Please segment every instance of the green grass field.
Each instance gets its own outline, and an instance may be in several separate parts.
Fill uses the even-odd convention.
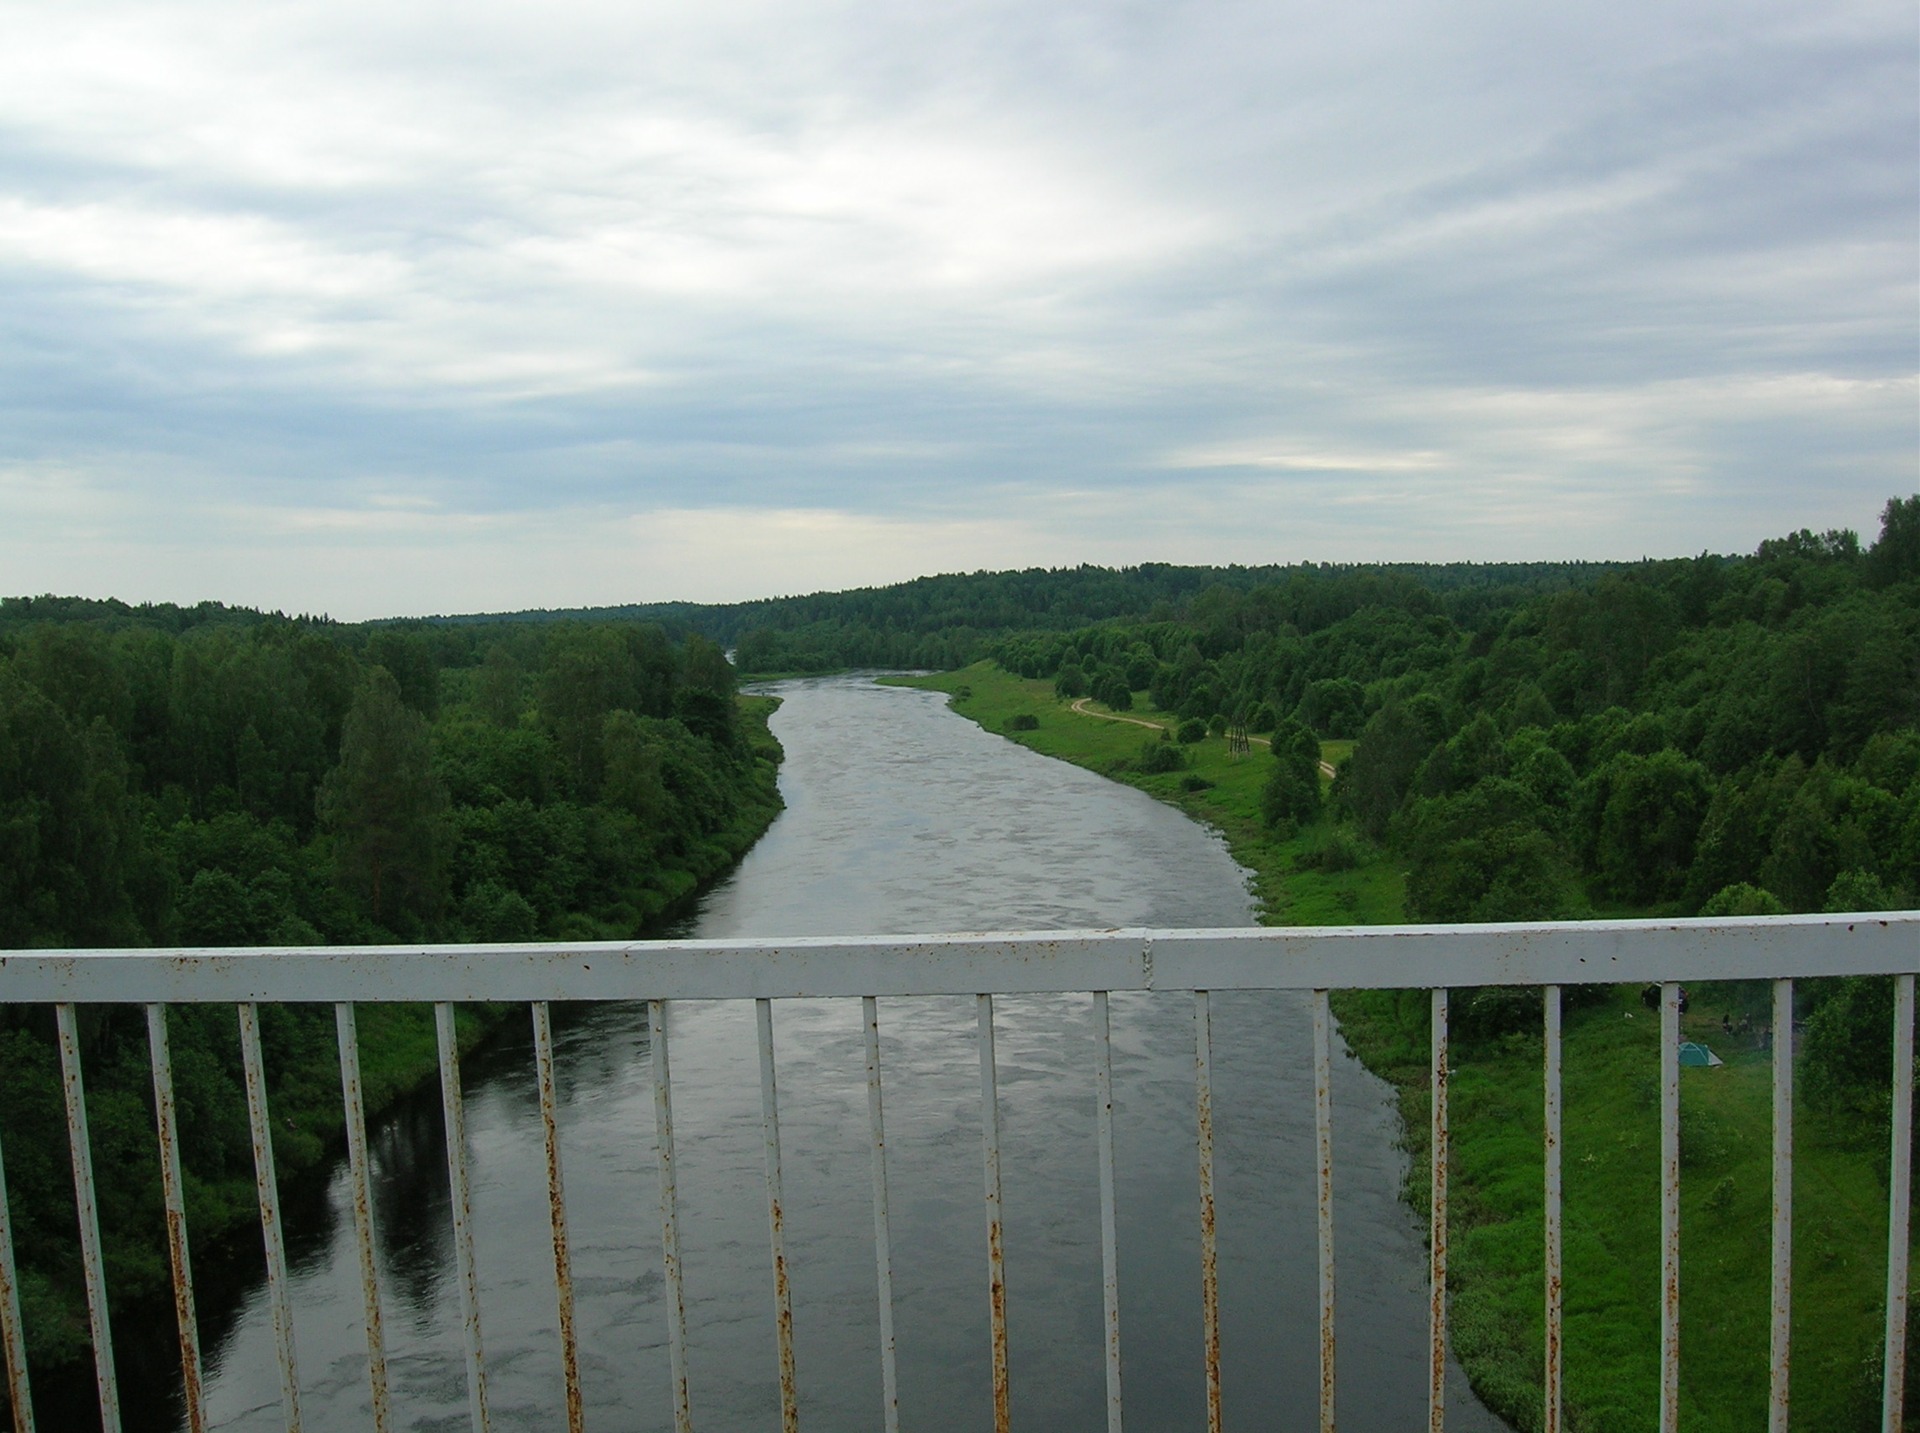
[[[1658,1364],[1658,1021],[1631,990],[1609,990],[1594,1004],[1568,1011],[1565,1028],[1565,1214],[1567,1425],[1574,1433],[1640,1433],[1655,1426]],[[1702,993],[1687,1026],[1728,1061],[1722,1068],[1682,1071],[1682,1428],[1689,1433],[1740,1433],[1765,1427],[1769,1360],[1770,1056],[1720,1032],[1720,1007]],[[1451,1329],[1455,1349],[1487,1404],[1520,1429],[1540,1428],[1543,1330],[1541,1038],[1536,1027],[1467,1048],[1456,1041],[1452,1090]],[[1403,920],[1404,875],[1385,854],[1360,846],[1354,868],[1330,871],[1305,865],[1333,836],[1323,825],[1279,841],[1262,824],[1258,797],[1269,766],[1264,746],[1236,759],[1218,737],[1192,745],[1189,770],[1155,777],[1130,768],[1155,732],[1070,711],[1046,681],[1021,679],[985,663],[958,672],[893,681],[952,693],[954,710],[1024,745],[1135,785],[1218,829],[1254,877],[1265,924],[1378,924]],[[1877,1429],[1886,1229],[1885,1148],[1802,1107],[1796,1111],[1793,1427],[1824,1433]],[[1399,1089],[1410,1162],[1408,1199],[1425,1214],[1428,1038],[1426,992],[1345,992],[1335,997],[1343,1033],[1360,1058]],[[1337,765],[1351,752],[1353,742],[1323,742],[1322,758]],[[1173,726],[1170,715],[1136,708],[1126,716]]]

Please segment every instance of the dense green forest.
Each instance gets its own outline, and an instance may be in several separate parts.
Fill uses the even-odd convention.
[[[1336,580],[1357,584],[1356,591],[1409,584],[1438,595],[1464,617],[1511,601],[1514,593],[1587,586],[1620,564],[1602,563],[1325,565],[1211,567],[1147,563],[1119,569],[1092,566],[931,576],[889,586],[724,604],[661,603],[563,613],[519,613],[512,620],[563,620],[570,617],[656,621],[695,631],[735,651],[741,671],[760,674],[822,672],[857,667],[953,669],[980,659],[996,638],[1020,631],[1069,631],[1097,622],[1174,620],[1209,591],[1241,593],[1291,584],[1329,595]],[[437,619],[458,624],[499,620],[485,617]]]
[[[1751,558],[1703,557],[1613,569],[1586,585],[1518,581],[1495,589],[1438,590],[1393,570],[1293,574],[1281,585],[1203,591],[1175,619],[1006,636],[989,648],[1001,666],[1123,709],[1141,699],[1207,729],[1240,724],[1257,733],[1358,740],[1329,795],[1347,860],[1389,852],[1408,867],[1407,914],[1436,921],[1550,918],[1632,911],[1682,914],[1888,908],[1914,902],[1920,864],[1920,497],[1890,502],[1879,541],[1864,549],[1853,532],[1799,533],[1763,544]],[[1284,761],[1273,771],[1273,821],[1315,817],[1315,795]]]
[[[0,948],[256,945],[629,938],[744,852],[777,810],[776,751],[764,728],[769,702],[736,700],[732,669],[713,642],[640,623],[350,627],[203,605],[191,609],[45,598],[0,602]],[[51,1012],[17,1006],[0,1011],[0,1129],[33,1352],[52,1363],[74,1356],[85,1340]],[[84,1011],[89,1108],[115,1299],[153,1293],[165,1280],[145,1026],[137,1008]],[[208,1238],[253,1219],[252,1172],[232,1010],[174,1008],[171,1030],[194,1237]],[[340,1117],[330,1010],[282,1006],[262,1011],[282,1170],[313,1163],[337,1134]],[[433,1067],[433,1033],[424,1010],[369,1006],[361,1025],[370,1099],[389,1099]]]

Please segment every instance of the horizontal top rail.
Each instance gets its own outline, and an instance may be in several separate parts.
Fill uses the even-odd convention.
[[[679,1000],[1155,990],[1409,988],[1717,980],[1912,973],[1920,969],[1920,911],[1838,915],[1462,925],[1109,931],[486,945],[19,951],[0,953],[0,1003]]]

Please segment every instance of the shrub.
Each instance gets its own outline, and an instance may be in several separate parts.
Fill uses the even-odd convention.
[[[1543,1023],[1542,997],[1538,987],[1487,986],[1457,993],[1450,1002],[1449,1023],[1451,1037],[1465,1045],[1486,1043],[1507,1035],[1528,1034],[1540,1031]]]
[[[1776,915],[1785,913],[1785,906],[1770,892],[1746,883],[1736,883],[1723,888],[1707,901],[1699,913],[1708,917],[1722,917]]]
[[[1321,795],[1317,775],[1304,772],[1297,763],[1281,763],[1272,767],[1261,792],[1261,810],[1267,825],[1276,831],[1290,830],[1293,826],[1310,824],[1320,813]]]
[[[1214,783],[1206,778],[1194,773],[1189,773],[1180,782],[1181,790],[1188,792],[1197,792],[1213,788]]]
[[[1334,873],[1356,869],[1361,863],[1361,854],[1358,842],[1345,831],[1335,831],[1328,834],[1299,855],[1296,862],[1298,868]]]
[[[1187,762],[1186,754],[1177,746],[1157,740],[1148,740],[1143,746],[1137,762],[1137,769],[1146,774],[1163,774],[1185,769]]]
[[[1028,713],[1014,715],[1008,722],[1008,731],[1029,731],[1037,729],[1039,722],[1036,715]]]
[[[1183,744],[1193,744],[1204,740],[1207,735],[1207,723],[1196,717],[1190,717],[1180,722],[1176,734],[1177,741]]]

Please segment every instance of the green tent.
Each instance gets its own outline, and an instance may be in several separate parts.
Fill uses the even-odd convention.
[[[1688,1041],[1679,1045],[1679,1063],[1683,1066],[1712,1067],[1722,1066],[1724,1062],[1705,1045],[1696,1042]]]

